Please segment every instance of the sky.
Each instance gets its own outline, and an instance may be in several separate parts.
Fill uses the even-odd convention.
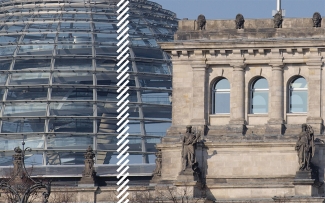
[[[192,19],[196,19],[198,15],[202,14],[205,15],[206,19],[235,19],[235,17],[239,12],[243,15],[245,19],[256,18],[272,18],[272,10],[276,10],[276,4],[277,0],[149,0],[158,3],[165,9],[175,12],[177,14],[177,18],[181,19],[185,18]],[[281,8],[286,11],[285,17],[290,18],[296,17],[307,18],[311,18],[314,12],[319,12],[325,19],[325,0],[281,0]]]

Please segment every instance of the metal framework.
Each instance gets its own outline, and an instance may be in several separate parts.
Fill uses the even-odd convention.
[[[2,101],[0,107],[0,166],[10,165],[14,146],[18,146],[22,136],[35,151],[26,155],[26,164],[35,165],[68,165],[83,164],[83,151],[88,145],[92,146],[96,155],[96,164],[116,164],[116,105],[117,101],[116,94],[116,47],[117,39],[116,0],[82,1],[78,0],[36,1],[11,0],[0,2],[0,97]],[[177,26],[176,14],[162,8],[159,4],[144,0],[131,0],[129,13],[130,57],[131,65],[129,70],[130,78],[129,105],[130,161],[134,163],[154,163],[155,145],[165,133],[171,122],[171,63],[166,53],[162,52],[156,41],[171,41]]]

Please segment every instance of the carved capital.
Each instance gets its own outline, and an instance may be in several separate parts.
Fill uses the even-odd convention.
[[[272,68],[272,72],[273,70],[276,71],[283,71],[284,65],[283,63],[269,63],[269,64]]]
[[[233,70],[236,71],[244,71],[246,66],[246,64],[244,63],[232,63],[234,64],[229,64],[232,68],[233,66]]]
[[[324,64],[323,63],[320,57],[319,58],[315,58],[309,59],[306,63],[307,66],[309,66],[309,68],[322,68],[320,67]]]
[[[193,70],[198,70],[196,71],[202,70],[202,71],[207,69],[208,67],[208,65],[206,64],[192,64],[191,66]]]

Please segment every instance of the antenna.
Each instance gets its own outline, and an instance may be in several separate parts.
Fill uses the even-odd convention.
[[[277,0],[277,10],[272,10],[272,16],[273,16],[277,13],[281,13],[284,18],[285,14],[285,10],[281,9],[281,0]]]

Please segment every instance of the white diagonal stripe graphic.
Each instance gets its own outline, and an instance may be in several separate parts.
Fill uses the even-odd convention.
[[[126,112],[129,110],[129,102],[128,98],[129,94],[128,92],[129,88],[127,85],[129,84],[129,73],[127,72],[129,69],[128,65],[129,63],[128,57],[130,57],[128,43],[129,45],[129,35],[128,33],[129,29],[128,25],[129,23],[128,19],[129,15],[128,13],[129,9],[129,0],[120,0],[117,4],[117,15],[118,13],[117,19],[118,21],[117,26],[119,27],[117,31],[118,36],[117,37],[118,42],[117,45],[117,64],[115,64],[119,67],[116,73],[118,74],[117,79],[118,80],[117,85],[119,87],[117,90],[118,96],[116,97],[119,101],[117,103],[118,108],[117,110],[118,116],[116,117],[118,120],[117,125],[120,127],[115,131],[119,133],[117,137],[118,140],[117,145],[119,146],[117,150],[118,154],[117,159],[118,159],[117,178],[118,179],[117,183],[118,187],[117,192],[118,203],[129,203],[128,195],[129,195],[128,191],[129,187],[128,185],[129,181],[128,177],[129,173],[128,174],[129,165],[128,167],[129,159],[128,160],[129,152],[128,154],[129,146],[128,147],[129,140],[127,138],[129,134],[128,132],[129,128],[128,124],[129,122],[128,118],[130,114]]]

